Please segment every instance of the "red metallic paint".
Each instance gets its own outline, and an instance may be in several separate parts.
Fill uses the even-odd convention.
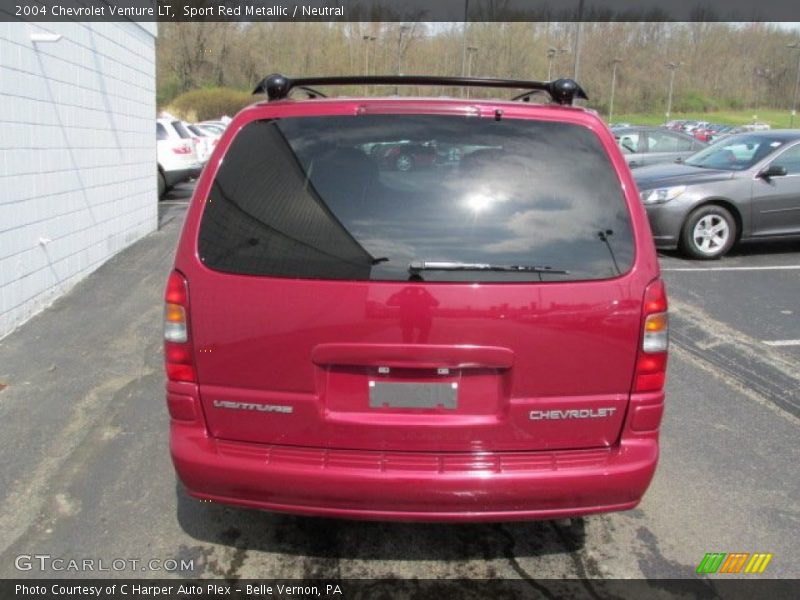
[[[577,108],[502,102],[429,99],[319,100],[262,103],[241,111],[227,129],[200,178],[188,212],[174,264],[188,282],[196,383],[168,382],[173,462],[190,494],[202,498],[274,510],[352,518],[415,520],[509,520],[559,517],[632,508],[640,501],[654,473],[658,452],[658,427],[663,409],[663,374],[634,374],[649,357],[640,357],[645,289],[660,273],[646,215],[629,171],[611,133],[593,112]],[[197,257],[197,234],[206,196],[225,151],[240,128],[251,120],[277,117],[395,112],[400,104],[403,112],[474,114],[493,119],[499,109],[505,118],[556,120],[586,127],[595,132],[614,164],[631,216],[636,252],[632,268],[617,278],[595,281],[518,284],[478,284],[317,281],[232,275],[208,270]],[[382,378],[391,381],[442,381],[459,383],[459,409],[368,409],[368,381]],[[615,409],[609,418],[530,420],[530,410]],[[291,414],[215,408],[214,400],[293,407]],[[654,392],[630,394],[643,376]],[[446,376],[435,374],[435,368],[451,369]],[[377,367],[389,367],[389,374],[379,374]]]

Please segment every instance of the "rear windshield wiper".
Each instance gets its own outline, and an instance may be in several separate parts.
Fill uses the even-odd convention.
[[[415,261],[410,263],[408,270],[411,275],[423,271],[484,271],[507,272],[551,273],[556,274],[568,274],[570,271],[555,269],[549,266],[517,265],[496,265],[485,263],[438,262],[422,261]]]

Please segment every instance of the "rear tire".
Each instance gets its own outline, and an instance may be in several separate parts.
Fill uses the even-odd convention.
[[[735,243],[737,232],[736,221],[729,210],[717,205],[707,205],[694,210],[685,221],[681,234],[681,248],[684,254],[693,259],[707,260],[718,259],[727,253]]]
[[[163,199],[167,189],[165,178],[163,173],[160,170],[158,173],[158,198],[159,200]]]

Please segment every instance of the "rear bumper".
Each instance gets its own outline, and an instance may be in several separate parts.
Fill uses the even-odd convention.
[[[190,495],[203,499],[276,511],[344,518],[425,521],[505,521],[560,518],[636,507],[651,481],[658,458],[657,432],[635,436],[610,449],[548,452],[462,453],[377,452],[321,449],[228,442],[208,437],[204,427],[173,420],[171,428],[171,452],[176,471]]]

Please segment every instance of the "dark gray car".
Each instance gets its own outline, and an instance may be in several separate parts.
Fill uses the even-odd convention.
[[[738,241],[800,237],[800,130],[775,130],[745,133],[726,137],[684,160],[682,164],[667,164],[644,167],[633,172],[652,227],[656,246],[665,249],[679,248],[690,257],[701,259],[720,258]]]
[[[658,163],[671,162],[678,158],[684,158],[705,147],[706,144],[687,134],[659,127],[639,126],[623,127],[612,128],[613,133],[629,167],[634,168]]]

